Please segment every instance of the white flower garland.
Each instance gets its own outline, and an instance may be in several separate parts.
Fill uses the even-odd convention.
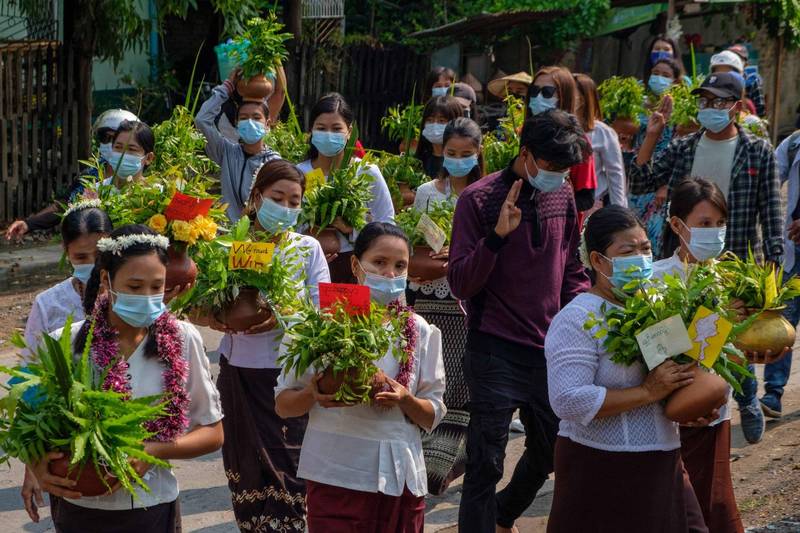
[[[584,219],[581,229],[580,234],[580,239],[578,251],[579,255],[579,260],[587,270],[593,270],[590,259],[587,245],[585,235],[586,230],[591,214]]]
[[[64,218],[76,211],[91,208],[101,208],[102,204],[100,199],[88,199],[69,204],[63,215]]]
[[[115,238],[103,238],[98,241],[97,248],[101,253],[109,252],[117,255],[121,255],[122,251],[135,244],[146,244],[166,250],[169,245],[169,239],[162,235],[136,234],[126,235]]]

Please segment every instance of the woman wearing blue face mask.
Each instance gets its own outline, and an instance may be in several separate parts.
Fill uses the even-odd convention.
[[[447,96],[449,95],[456,80],[456,74],[452,69],[441,66],[437,66],[432,69],[426,77],[424,84],[423,101],[426,101],[433,97],[440,96]]]
[[[418,315],[414,315],[415,341],[412,369],[407,388],[391,377],[399,373],[399,365],[389,351],[375,363],[388,377],[389,390],[376,394],[373,405],[349,405],[333,402],[333,395],[320,394],[316,383],[322,375],[314,375],[312,370],[301,376],[281,374],[275,392],[277,413],[285,418],[309,415],[309,423],[302,445],[298,475],[307,480],[308,532],[313,533],[336,531],[397,531],[422,533],[425,507],[424,497],[428,490],[420,435],[422,430],[430,431],[438,425],[446,410],[442,401],[445,387],[440,331]],[[364,228],[357,239],[352,264],[353,273],[360,283],[369,287],[372,299],[381,305],[396,300],[403,295],[410,252],[407,236],[398,228],[390,224],[373,222]]]
[[[231,222],[235,223],[242,216],[256,170],[264,163],[281,157],[278,153],[270,149],[263,140],[268,130],[270,111],[266,102],[245,101],[238,107],[236,115],[236,125],[239,141],[234,142],[222,135],[217,127],[216,120],[220,113],[223,105],[233,96],[236,85],[241,76],[241,69],[234,69],[226,80],[212,91],[212,95],[201,107],[195,119],[196,126],[206,138],[206,151],[209,157],[220,166],[220,178],[223,201],[228,204],[227,215]]]
[[[674,60],[679,67],[680,71],[680,78],[684,77],[685,69],[682,62],[681,53],[677,41],[663,34],[659,34],[651,42],[644,59],[644,71],[645,77],[649,74],[656,63],[661,60]]]
[[[107,166],[111,171],[111,175],[106,177],[103,185],[112,185],[120,190],[128,183],[142,179],[145,169],[155,160],[155,137],[150,127],[142,122],[123,121],[113,137],[112,150],[107,159]]]
[[[423,114],[420,126],[420,135],[415,152],[416,158],[421,161],[423,170],[429,177],[434,178],[438,176],[443,164],[443,144],[444,130],[449,122],[464,115],[464,110],[460,103],[452,96],[435,96],[428,100],[423,110]]]
[[[228,479],[236,522],[245,530],[244,524],[257,524],[261,516],[270,516],[302,532],[305,526],[305,483],[296,476],[300,449],[307,422],[306,416],[284,420],[276,415],[273,392],[280,370],[276,361],[280,344],[284,334],[274,317],[243,332],[230,331],[211,316],[197,320],[225,333],[220,343],[220,371],[217,383],[223,408],[227,415],[223,420],[225,440],[222,450],[223,462]],[[298,297],[309,297],[318,305],[319,284],[331,281],[327,264],[320,244],[312,237],[295,233],[292,229],[296,226],[305,187],[304,175],[292,164],[284,160],[275,160],[264,164],[258,171],[248,202],[248,215],[253,217],[254,232],[267,232],[276,246],[276,254],[283,254],[291,248],[299,252],[296,277]],[[252,499],[245,496],[254,493],[279,495],[273,498]]]
[[[687,265],[716,259],[725,248],[726,226],[728,211],[726,199],[717,185],[703,178],[689,178],[672,190],[669,211],[669,234],[665,236],[665,253],[675,252],[666,258],[656,262],[653,267],[655,277],[670,275],[685,276]],[[681,453],[688,474],[693,486],[709,531],[742,532],[743,527],[736,503],[730,469],[730,448],[731,442],[730,411],[727,404],[720,409],[720,416],[709,425],[697,427],[681,426]],[[745,310],[742,301],[734,301],[734,306],[740,317],[745,318]]]
[[[143,225],[128,225],[117,229],[97,243],[98,255],[95,269],[85,291],[84,308],[91,319],[74,323],[71,331],[74,353],[82,353],[92,328],[90,359],[95,368],[95,376],[104,380],[104,388],[118,392],[128,391],[132,398],[168,394],[172,397],[163,415],[155,421],[153,438],[143,443],[146,452],[163,460],[188,459],[211,453],[222,445],[223,436],[219,396],[211,379],[209,364],[200,334],[193,325],[176,319],[165,307],[163,301],[166,272],[168,239]],[[30,466],[42,489],[50,493],[55,527],[57,531],[102,531],[112,523],[119,531],[173,532],[180,527],[179,490],[176,477],[169,468],[155,467],[132,458],[131,465],[151,488],[149,493],[138,488],[135,499],[123,489],[95,497],[84,497],[74,490],[72,481],[49,473],[49,462],[62,456],[61,452],[49,452],[42,461]]]
[[[298,168],[306,175],[313,172],[321,172],[326,179],[332,168],[342,166],[344,155],[344,150],[351,135],[354,117],[353,111],[341,95],[337,93],[330,93],[320,98],[310,112],[311,135],[307,159],[299,164]],[[352,275],[349,265],[354,243],[359,233],[347,224],[338,216],[331,226],[336,230],[339,243],[338,251],[329,252],[327,257],[333,282],[352,282]],[[372,198],[367,204],[369,221],[394,222],[394,209],[388,187],[379,168],[375,165],[369,164],[361,167],[360,172],[368,174],[372,182],[370,189]],[[352,162],[358,162],[359,158],[354,158]]]
[[[546,335],[545,348],[550,405],[560,420],[555,450],[555,490],[548,523],[548,532],[596,531],[599,523],[607,531],[650,531],[655,523],[663,533],[707,532],[693,489],[683,475],[678,425],[665,417],[661,401],[674,391],[692,382],[691,364],[680,365],[669,359],[649,372],[640,362],[629,367],[617,364],[595,335],[602,324],[588,331],[583,326],[592,315],[603,317],[603,307],[622,305],[613,290],[634,277],[648,277],[651,252],[650,244],[643,227],[633,212],[618,206],[609,206],[595,212],[588,220],[582,237],[581,259],[594,275],[594,283],[589,292],[577,296],[555,316]],[[614,490],[606,483],[597,483],[604,479],[613,479]],[[624,513],[617,504],[625,501]]]

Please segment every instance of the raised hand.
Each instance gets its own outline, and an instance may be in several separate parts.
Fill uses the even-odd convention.
[[[660,136],[669,120],[673,109],[673,101],[671,95],[665,96],[658,109],[650,115],[646,131],[647,135],[653,135]]]
[[[522,180],[518,179],[511,187],[501,209],[497,223],[495,227],[495,232],[499,237],[504,238],[518,227],[521,221],[521,210],[516,205],[522,185]]]

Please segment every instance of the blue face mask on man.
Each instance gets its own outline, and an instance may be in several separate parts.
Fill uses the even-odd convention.
[[[266,126],[261,122],[251,119],[244,120],[239,120],[237,126],[237,130],[241,140],[246,144],[254,144],[261,140],[266,134]]]
[[[144,157],[133,153],[127,153],[123,154],[116,151],[112,151],[107,161],[112,170],[115,175],[125,178],[128,178],[134,176],[143,170],[143,163]]]
[[[555,171],[550,171],[539,168],[537,168],[537,173],[535,176],[530,174],[528,167],[527,160],[524,164],[527,180],[533,187],[545,193],[554,191],[560,188],[564,183],[569,173],[569,170],[559,172]]]
[[[725,129],[732,121],[732,117],[730,116],[729,109],[716,109],[709,107],[699,110],[697,118],[701,126],[714,133],[718,133]]]
[[[282,206],[271,199],[262,196],[262,202],[257,214],[258,221],[264,230],[270,233],[275,233],[280,231],[284,231],[296,225],[301,209]]]
[[[154,323],[167,309],[163,301],[164,297],[164,292],[151,295],[137,295],[110,291],[113,297],[112,311],[125,322],[133,327],[142,328],[148,327]]]
[[[673,80],[664,76],[656,75],[651,75],[648,81],[648,86],[654,94],[659,96],[665,92],[672,84]]]
[[[646,255],[624,256],[610,258],[603,256],[606,260],[610,261],[612,265],[612,276],[608,279],[615,287],[621,289],[626,285],[632,281],[639,280],[645,281],[651,279],[653,271],[652,264],[652,255]]]
[[[529,109],[533,115],[537,115],[546,111],[557,108],[558,104],[558,96],[553,96],[549,98],[545,98],[542,94],[529,98]]]
[[[381,305],[386,305],[400,298],[404,293],[407,281],[407,275],[405,274],[391,278],[368,272],[358,263],[364,273],[365,278],[362,284],[370,288],[370,296],[372,300]]]
[[[478,164],[478,158],[477,153],[463,158],[457,158],[445,156],[443,162],[443,166],[450,176],[457,177],[463,177],[470,173]]]
[[[343,151],[347,143],[347,134],[341,132],[315,131],[312,132],[311,144],[322,154],[327,157],[332,157]]]
[[[73,276],[86,286],[90,278],[94,268],[94,263],[82,264],[76,264],[72,263],[73,271]]]

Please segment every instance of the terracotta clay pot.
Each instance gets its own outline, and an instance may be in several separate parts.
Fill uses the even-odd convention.
[[[169,258],[169,263],[167,267],[165,285],[165,289],[169,290],[178,285],[184,286],[195,282],[198,272],[196,264],[188,255],[186,246],[181,244],[171,243],[167,251]]]
[[[215,316],[218,321],[224,324],[231,329],[238,332],[247,330],[251,327],[264,322],[273,314],[267,303],[256,288],[249,287],[245,287],[240,289],[238,296],[232,301],[216,312]]]
[[[637,135],[639,131],[639,127],[632,118],[617,118],[612,122],[611,127],[616,131],[618,135],[622,137],[626,136],[631,137]]]
[[[264,75],[258,75],[247,79],[242,78],[237,82],[236,89],[244,102],[262,102],[272,94],[274,89],[273,83]]]
[[[414,246],[414,252],[409,262],[408,277],[420,278],[427,281],[437,280],[447,275],[446,260],[434,259],[430,257],[432,250],[429,246]]]
[[[699,124],[691,124],[687,125],[680,125],[675,128],[675,137],[679,138],[684,137],[693,133],[697,132],[700,128]]]
[[[346,381],[350,384],[354,382],[356,375],[356,370],[352,369],[334,374],[333,368],[329,367],[323,373],[323,377],[317,382],[319,391],[323,394],[335,394],[339,389]],[[369,396],[372,398],[383,389],[386,383],[386,376],[380,368],[373,377]],[[356,387],[352,387],[356,394],[361,394],[361,389]]]
[[[108,493],[109,487],[113,487],[117,481],[116,477],[109,473],[106,467],[99,465],[100,472],[107,472],[105,476],[105,485],[98,474],[93,463],[89,460],[82,465],[76,465],[71,472],[69,464],[70,458],[70,454],[66,454],[62,458],[51,461],[49,465],[50,472],[54,475],[77,481],[77,485],[71,489],[80,493],[84,496],[97,496]]]
[[[416,193],[411,188],[408,183],[398,182],[398,187],[401,193],[403,200],[403,207],[413,205],[415,198]]]
[[[762,311],[759,317],[755,319],[751,326],[737,337],[734,343],[737,348],[746,352],[755,352],[763,355],[767,350],[772,351],[772,357],[768,360],[755,361],[751,360],[750,363],[769,363],[779,360],[783,355],[784,348],[790,348],[795,344],[796,331],[790,322],[783,317],[782,312],[785,307]],[[751,314],[759,311],[747,309]]]
[[[682,424],[693,421],[708,414],[724,405],[728,396],[728,384],[724,379],[695,365],[692,370],[694,374],[694,381],[689,385],[676,390],[667,398],[664,410],[665,415],[668,419]]]
[[[337,232],[334,228],[329,227],[324,229],[314,228],[310,228],[307,234],[318,240],[326,256],[332,254],[340,252],[340,244]]]
[[[410,145],[410,153],[416,153],[416,152],[418,145],[418,139],[412,139]],[[406,153],[408,151],[406,145],[405,141],[401,141],[399,145],[399,151],[402,155],[402,153]]]

